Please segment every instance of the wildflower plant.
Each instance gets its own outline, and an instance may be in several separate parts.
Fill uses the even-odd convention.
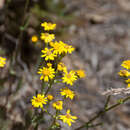
[[[85,71],[81,69],[77,70],[69,70],[62,60],[67,54],[70,54],[76,49],[72,46],[67,44],[62,41],[56,41],[55,36],[52,32],[56,28],[56,24],[44,22],[40,26],[44,29],[44,33],[41,33],[40,40],[45,42],[44,43],[44,48],[42,48],[41,53],[42,64],[39,68],[37,73],[39,74],[39,77],[41,81],[41,87],[37,94],[31,99],[32,107],[34,108],[34,114],[32,118],[32,123],[35,124],[35,128],[38,128],[39,122],[43,119],[44,113],[48,114],[51,118],[50,126],[49,126],[48,130],[51,130],[61,128],[61,126],[60,122],[62,122],[70,126],[71,126],[73,122],[74,124],[78,118],[72,114],[70,108],[65,109],[65,102],[68,100],[73,100],[76,94],[75,94],[74,90],[72,91],[73,86],[76,81],[80,78],[82,78],[86,77]],[[84,124],[75,129],[76,130],[80,130],[83,128],[90,128],[101,125],[103,124],[101,123],[94,124],[94,121],[98,118],[103,115],[110,110],[122,104],[128,100],[130,99],[130,96],[124,98],[117,101],[117,103],[112,105],[109,105],[111,95],[118,94],[123,91],[125,92],[123,93],[130,93],[130,81],[130,60],[125,60],[121,65],[123,68],[118,74],[125,79],[125,83],[127,84],[127,89],[123,88],[124,89],[113,89],[109,91],[104,92],[105,95],[108,95],[104,108],[87,122]],[[62,83],[64,87],[57,89],[55,95],[51,94],[51,90],[56,83],[59,87],[58,83]],[[32,42],[37,42],[38,40],[34,35],[32,38]],[[40,109],[40,117],[35,111],[36,109]],[[52,112],[50,111],[50,107],[54,111]],[[51,31],[51,34],[48,32]],[[60,100],[59,98],[58,96],[60,96]],[[114,92],[114,94],[111,93]]]
[[[41,41],[44,41],[44,47],[41,51],[41,58],[43,62],[43,63],[39,68],[37,73],[40,75],[40,79],[42,83],[41,91],[35,96],[31,99],[32,106],[37,109],[40,109],[47,114],[49,114],[53,119],[52,124],[50,124],[50,129],[60,127],[60,124],[57,122],[60,120],[67,124],[69,126],[76,121],[77,117],[70,114],[70,109],[67,110],[66,115],[63,115],[63,109],[65,109],[64,102],[68,97],[69,100],[73,100],[75,95],[75,92],[71,90],[72,86],[78,78],[84,78],[86,73],[82,70],[69,70],[66,66],[62,61],[62,59],[68,54],[70,54],[76,49],[72,46],[67,44],[62,41],[56,41],[55,39],[55,35],[51,33],[51,34],[47,31],[52,31],[56,28],[56,24],[44,22],[40,26],[44,29],[44,33],[43,34],[42,32],[40,37]],[[57,95],[52,96],[52,94],[50,94],[52,87],[55,83],[64,83],[63,88],[59,88],[59,90],[57,90],[57,93],[60,97],[60,101],[57,97]],[[33,35],[32,39],[33,43],[39,40],[34,36]],[[49,107],[55,111],[55,114],[49,112]],[[34,115],[35,118],[33,120],[38,116]]]

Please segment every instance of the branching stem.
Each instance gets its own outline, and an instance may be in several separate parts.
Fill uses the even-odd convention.
[[[88,126],[90,125],[88,124],[90,124],[98,118],[103,115],[107,112],[116,107],[124,103],[128,100],[130,99],[130,96],[127,97],[123,99],[122,100],[122,101],[115,104],[109,107],[108,107],[102,111],[101,111],[95,116],[83,125],[78,128],[74,129],[76,130],[80,130],[85,127]],[[107,104],[108,104],[108,103],[107,102]]]

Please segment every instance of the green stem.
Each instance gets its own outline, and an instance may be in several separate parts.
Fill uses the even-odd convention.
[[[42,81],[42,86],[41,93],[44,94],[45,83],[46,82]]]
[[[51,130],[54,125],[55,125],[57,116],[58,116],[58,112],[60,111],[56,110],[56,114],[54,119],[52,123],[48,129],[49,130]]]
[[[105,104],[104,109],[107,109],[111,96],[110,94],[107,98],[107,100]]]
[[[128,100],[130,99],[130,96],[127,97],[123,99],[122,98],[122,102],[119,102],[107,108],[100,112],[95,116],[83,125],[78,128],[74,129],[77,130],[79,130],[87,126],[89,126],[89,124],[90,124],[98,118],[103,115],[107,112],[116,107],[122,104],[123,103],[124,103]]]
[[[45,111],[46,113],[52,117],[53,117],[53,115],[47,111]]]
[[[45,93],[45,97],[47,95],[51,88],[54,81],[55,80],[51,81],[50,82],[49,87],[47,89]]]

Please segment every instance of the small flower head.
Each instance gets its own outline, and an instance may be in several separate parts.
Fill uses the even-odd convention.
[[[127,61],[122,61],[124,62],[120,65],[126,69],[130,69],[130,60],[125,60]]]
[[[83,78],[87,75],[85,75],[85,71],[83,70],[78,70],[76,71],[79,78]]]
[[[61,62],[59,63],[58,64],[57,68],[59,72],[60,71],[66,72],[67,70],[67,68],[63,62]]]
[[[55,55],[56,54],[64,54],[62,53],[66,54],[69,53],[70,54],[76,49],[72,47],[72,46],[65,43],[61,41],[57,42],[58,41],[54,42],[50,42],[50,46],[53,47]]]
[[[73,71],[69,71],[71,72],[66,72],[64,73],[62,79],[64,84],[65,83],[71,85],[73,85],[74,81],[78,80],[77,79],[76,73]]]
[[[69,108],[66,113],[66,115],[59,115],[59,119],[60,119],[65,123],[67,123],[70,127],[71,125],[71,123],[76,122],[74,121],[78,118],[76,116],[72,116],[70,113],[70,112]]]
[[[54,41],[56,42],[50,42],[50,46],[53,48],[54,52],[57,56],[58,53],[59,55],[63,53],[64,53],[64,48],[63,44],[60,43],[60,42]]]
[[[41,69],[39,69],[38,74],[41,74],[40,80],[43,80],[43,78],[46,83],[47,81],[48,83],[49,79],[53,79],[55,77],[54,73],[55,75],[55,70],[51,67],[44,67]]]
[[[51,63],[47,63],[47,65],[48,67],[52,67],[52,64]]]
[[[122,77],[126,77],[130,76],[130,72],[129,72],[126,70],[120,70],[120,72],[118,74]]]
[[[53,49],[50,49],[46,48],[40,52],[44,53],[43,54],[42,56],[41,54],[41,57],[45,57],[46,62],[48,60],[53,60],[55,59],[53,58],[57,56],[53,53]]]
[[[71,54],[71,53],[76,49],[71,46],[72,45],[65,44],[64,45],[64,52],[67,53]]]
[[[47,97],[47,98],[49,101],[53,100],[54,96],[53,98],[53,95],[49,94]]]
[[[38,38],[35,34],[33,37],[32,35],[31,41],[35,43],[36,42],[38,41]]]
[[[62,110],[63,108],[63,101],[57,101],[53,103],[52,106],[57,110]]]
[[[68,88],[67,87],[60,90],[62,91],[60,92],[61,96],[65,96],[66,98],[70,98],[72,100],[73,99],[75,95],[73,91],[72,91]]]
[[[3,68],[5,66],[6,62],[6,58],[0,57],[0,67]]]
[[[49,22],[50,23],[45,22],[40,24],[42,25],[40,26],[44,27],[45,32],[46,31],[53,30],[56,28],[56,24],[53,24]]]
[[[54,40],[55,39],[55,35],[53,34],[45,33],[41,33],[41,37],[40,35],[41,40],[44,40],[45,43],[48,43]]]
[[[33,96],[33,99],[31,100],[32,104],[33,107],[38,108],[38,107],[43,108],[43,104],[46,104],[47,102],[47,98],[42,94],[37,94],[37,97]]]

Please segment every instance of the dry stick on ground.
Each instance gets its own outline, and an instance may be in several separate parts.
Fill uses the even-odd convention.
[[[99,112],[99,113],[87,122],[83,125],[78,128],[74,129],[77,130],[82,130],[80,129],[87,127],[85,128],[89,128],[92,126],[90,124],[96,120],[98,118],[103,115],[107,112],[116,107],[124,103],[128,100],[130,99],[130,96],[129,96],[125,98],[120,100],[119,102],[109,107],[104,108],[104,110]],[[108,98],[111,98],[108,96],[107,100],[108,102]],[[108,103],[107,102],[107,104],[108,104]],[[90,125],[90,126],[89,127],[89,125]]]

